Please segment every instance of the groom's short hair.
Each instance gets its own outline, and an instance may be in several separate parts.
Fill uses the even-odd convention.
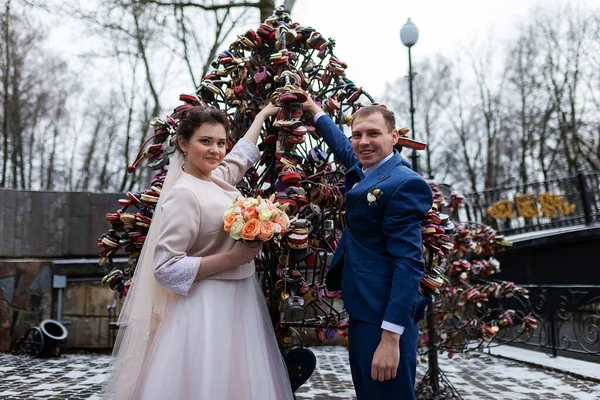
[[[393,131],[396,127],[395,117],[393,112],[379,105],[371,105],[360,108],[353,115],[351,127],[357,118],[364,118],[369,116],[373,114],[379,113],[383,118],[387,128],[388,128],[389,132]]]

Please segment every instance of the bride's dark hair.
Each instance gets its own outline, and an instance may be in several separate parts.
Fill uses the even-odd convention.
[[[231,127],[230,121],[225,113],[220,110],[213,108],[208,108],[199,106],[195,106],[185,111],[181,116],[177,129],[177,136],[189,141],[196,130],[202,125],[206,123],[211,124],[218,124],[223,126],[227,134]]]

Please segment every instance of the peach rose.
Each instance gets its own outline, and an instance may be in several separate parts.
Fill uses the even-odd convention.
[[[230,214],[224,218],[224,228],[225,232],[230,232],[231,227],[233,224],[237,220],[236,215],[232,214]]]
[[[258,235],[257,234],[258,239],[259,239],[264,242],[269,240],[273,237],[274,233],[274,229],[272,223],[268,221],[260,221],[260,231]]]
[[[282,232],[286,232],[289,227],[289,220],[285,221],[287,220],[285,218],[281,216],[278,216],[274,218],[272,222],[276,223],[276,224],[280,225]]]
[[[257,218],[253,218],[246,222],[242,230],[241,237],[245,240],[254,240],[256,237],[260,232],[260,223]]]
[[[242,210],[241,214],[243,215],[245,223],[252,219],[257,219],[258,217],[258,213],[255,207],[250,207]]]
[[[243,207],[243,204],[245,200],[245,198],[238,198],[234,203],[234,207]]]

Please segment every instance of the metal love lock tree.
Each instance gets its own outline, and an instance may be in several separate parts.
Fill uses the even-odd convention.
[[[148,189],[140,193],[127,192],[127,198],[119,201],[120,209],[106,216],[111,228],[99,237],[100,264],[111,266],[113,270],[101,281],[123,296],[127,295],[138,258],[151,222],[168,166],[168,157],[174,150],[175,131],[182,112],[196,105],[224,110],[232,121],[231,141],[235,142],[248,128],[262,105],[269,101],[279,106],[280,110],[273,120],[266,120],[260,141],[261,159],[246,175],[239,188],[244,195],[268,197],[274,194],[278,203],[285,203],[292,222],[290,231],[279,241],[266,243],[262,258],[257,261],[257,269],[281,349],[289,365],[303,358],[306,366],[306,353],[299,352],[308,333],[313,332],[317,341],[332,340],[338,335],[345,335],[348,319],[338,292],[328,292],[324,283],[328,261],[345,226],[343,167],[336,162],[313,126],[313,116],[302,111],[302,103],[311,95],[340,126],[349,122],[352,114],[365,104],[375,104],[374,99],[344,75],[347,65],[334,55],[335,41],[325,38],[316,30],[292,21],[281,7],[257,28],[239,35],[226,51],[221,52],[213,64],[214,69],[205,76],[194,94],[182,94],[179,99],[184,103],[164,118],[154,119],[155,132],[143,145],[134,163],[127,169],[131,172],[142,159],[157,173]],[[451,280],[447,275],[450,254],[455,254],[454,227],[435,207],[458,207],[459,197],[437,201],[423,226],[423,240],[427,271],[421,283],[422,290],[430,295],[446,292]],[[294,368],[298,373],[290,374],[294,390],[307,380],[313,370]],[[401,129],[398,146],[423,150],[423,144],[407,138],[408,129]],[[115,266],[113,258],[121,249],[129,256],[127,268]],[[446,306],[443,301],[436,300],[429,315]],[[439,346],[430,332],[430,340],[421,344],[431,347]],[[431,330],[444,323],[429,326]]]
[[[154,119],[155,132],[141,148],[135,161],[128,169],[132,171],[144,158],[151,168],[158,171],[149,189],[139,193],[128,193],[127,198],[119,201],[121,209],[106,216],[112,228],[99,239],[100,264],[112,265],[115,254],[122,248],[129,256],[129,266],[124,269],[115,267],[102,281],[122,295],[127,294],[133,272],[161,190],[178,123],[181,113],[195,105],[218,108],[228,114],[232,123],[231,141],[235,142],[248,128],[262,105],[270,100],[281,108],[274,119],[266,122],[259,145],[263,158],[247,174],[240,187],[243,194],[267,196],[275,193],[277,202],[288,204],[288,213],[293,219],[292,229],[279,244],[269,243],[265,258],[259,261],[261,277],[282,347],[298,345],[303,332],[312,329],[317,338],[331,340],[348,326],[342,303],[333,305],[340,293],[327,291],[323,283],[328,257],[335,249],[337,240],[344,227],[343,206],[345,200],[343,185],[344,169],[332,160],[331,153],[315,131],[311,115],[302,112],[302,104],[310,95],[321,103],[323,110],[341,125],[349,122],[348,117],[365,103],[376,103],[369,94],[346,77],[345,72],[347,65],[336,57],[333,51],[336,42],[324,37],[315,29],[292,22],[288,13],[279,8],[255,30],[249,30],[235,40],[213,63],[214,70],[205,76],[194,94],[182,94],[179,99],[184,102],[166,117]],[[422,147],[422,143],[412,141],[406,137],[408,129],[401,129],[401,145]]]
[[[438,353],[445,351],[450,359],[456,354],[466,356],[472,351],[517,341],[524,337],[530,336],[539,322],[529,313],[525,314],[522,310],[531,310],[526,290],[515,286],[512,282],[494,280],[492,276],[500,271],[500,263],[494,256],[511,244],[489,226],[470,222],[458,222],[458,210],[463,206],[464,198],[447,186],[431,182],[434,204],[422,229],[425,266],[425,273],[421,283],[421,292],[428,296],[430,302],[419,343],[419,352],[423,361],[427,355],[428,370],[416,386],[415,393],[417,399],[461,399],[460,395],[439,368]],[[516,301],[527,305],[516,311],[509,307]]]

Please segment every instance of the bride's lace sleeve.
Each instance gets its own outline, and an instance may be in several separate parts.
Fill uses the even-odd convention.
[[[201,262],[201,257],[188,256],[187,253],[194,243],[199,233],[201,220],[199,203],[189,188],[175,186],[170,191],[162,206],[162,216],[157,244],[155,250],[155,262],[154,275],[158,283],[170,290],[185,296],[193,284]]]
[[[235,185],[240,182],[247,170],[259,160],[262,155],[255,144],[245,138],[241,138],[227,155],[219,166],[212,172],[213,176],[217,177],[231,185]]]

